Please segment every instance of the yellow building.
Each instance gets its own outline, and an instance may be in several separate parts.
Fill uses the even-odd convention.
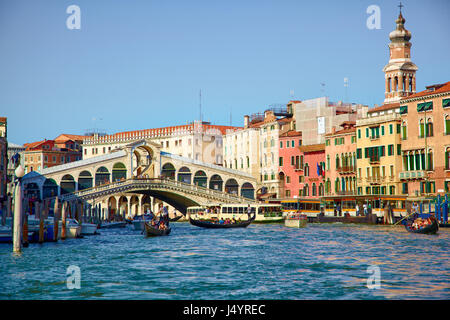
[[[367,117],[356,121],[357,147],[356,151],[357,163],[357,188],[358,194],[365,195],[381,194],[388,195],[401,194],[400,186],[399,173],[402,169],[401,142],[401,126],[400,103],[393,103],[374,108],[369,111]]]

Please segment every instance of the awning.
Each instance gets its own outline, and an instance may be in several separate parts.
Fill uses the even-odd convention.
[[[418,112],[432,110],[433,108],[433,103],[431,102],[424,102],[426,103],[421,103],[417,105],[417,110]]]
[[[442,101],[443,105],[443,108],[450,107],[450,99],[443,99],[443,103]]]
[[[408,106],[406,105],[404,106],[400,106],[400,114],[407,114],[408,112]]]
[[[271,198],[277,195],[275,194],[277,193],[265,193],[267,194],[259,195],[258,196],[259,199],[264,199]]]

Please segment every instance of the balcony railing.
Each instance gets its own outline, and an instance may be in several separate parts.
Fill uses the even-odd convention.
[[[380,184],[385,182],[386,181],[386,177],[381,177],[375,176],[377,177],[370,177],[366,178],[366,181],[371,184]]]
[[[338,171],[338,172],[343,174],[348,173],[355,173],[356,171],[354,167],[352,166],[342,166],[344,167],[339,167],[335,170]]]
[[[372,164],[379,163],[380,161],[380,157],[375,157],[373,156],[369,158],[369,163]]]
[[[399,173],[399,176],[400,180],[408,180],[419,179],[423,179],[427,177],[426,171],[420,170],[416,170],[418,171],[403,171]]]

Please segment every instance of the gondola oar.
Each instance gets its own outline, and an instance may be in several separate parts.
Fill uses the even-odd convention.
[[[416,212],[414,212],[406,216],[400,220],[395,223],[394,225],[396,225],[405,219],[411,216],[412,215],[416,214]]]

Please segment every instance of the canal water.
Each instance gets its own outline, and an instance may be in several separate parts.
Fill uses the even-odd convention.
[[[224,299],[231,300],[238,299],[450,299],[450,230],[442,229],[435,236],[411,234],[399,227],[333,224],[310,224],[304,229],[291,229],[279,224],[261,225],[253,224],[245,229],[202,229],[185,222],[172,223],[172,234],[167,237],[146,238],[129,226],[123,229],[101,230],[101,235],[43,244],[32,244],[19,256],[12,255],[12,245],[0,244],[0,299]],[[68,289],[66,271],[70,265],[79,266],[81,276],[80,289]],[[367,287],[369,277],[374,276],[373,265],[380,269],[380,287],[372,289]],[[373,280],[368,283],[377,285]]]

